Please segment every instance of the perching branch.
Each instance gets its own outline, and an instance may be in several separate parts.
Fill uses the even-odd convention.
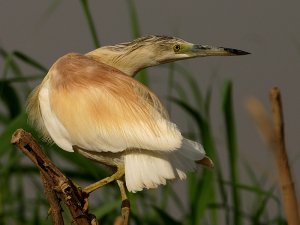
[[[60,205],[60,201],[54,189],[52,189],[52,184],[49,183],[42,173],[40,173],[41,179],[44,187],[44,191],[49,203],[51,207],[48,213],[50,213],[52,217],[53,221],[53,224],[62,225],[64,224],[62,213],[62,209]]]
[[[23,153],[29,157],[31,161],[35,164],[40,171],[46,195],[51,208],[50,207],[50,212],[53,220],[53,224],[58,225],[64,224],[60,205],[59,200],[63,201],[67,208],[68,208],[73,219],[72,223],[79,225],[97,225],[98,223],[95,216],[91,214],[89,214],[86,208],[87,200],[87,196],[84,195],[80,188],[76,187],[71,180],[66,177],[53,163],[42,150],[37,141],[33,138],[31,134],[27,132],[22,129],[18,129],[13,135],[12,138],[11,143],[17,146]]]
[[[267,115],[263,106],[259,101],[253,99],[247,103],[248,108],[251,114],[255,120],[259,130],[269,146],[272,150],[273,155],[276,162],[277,167],[279,184],[281,192],[286,215],[287,219],[289,225],[300,225],[299,210],[292,176],[289,165],[288,158],[285,145],[284,136],[284,130],[283,113],[280,92],[278,88],[275,87],[271,89],[270,95],[270,99],[272,107],[272,113],[273,121],[271,122]]]

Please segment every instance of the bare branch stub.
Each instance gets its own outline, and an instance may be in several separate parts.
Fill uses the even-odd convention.
[[[273,152],[277,167],[281,191],[284,205],[287,217],[288,225],[300,225],[299,210],[293,179],[290,168],[289,163],[287,152],[285,144],[284,127],[283,112],[280,92],[278,88],[276,87],[271,89],[270,95],[270,99],[272,106],[273,121],[274,137],[274,145]]]
[[[275,87],[271,89],[270,95],[270,99],[272,107],[272,122],[266,112],[265,108],[261,102],[255,99],[248,101],[247,107],[250,113],[253,117],[260,132],[272,151],[276,165],[278,173],[278,181],[282,196],[284,208],[286,213],[287,220],[289,225],[300,225],[299,215],[299,211],[296,194],[294,186],[293,179],[290,169],[289,165],[288,156],[285,144],[284,125],[283,112],[281,98],[279,89]]]
[[[94,225],[98,224],[95,215],[89,214],[85,208],[85,204],[87,200],[87,196],[84,196],[81,190],[74,185],[71,180],[66,177],[54,164],[42,150],[37,141],[33,138],[31,134],[27,132],[22,129],[17,129],[11,138],[11,143],[17,146],[37,167],[40,171],[44,185],[46,194],[51,208],[50,210],[55,210],[52,212],[50,211],[55,225],[63,225],[62,217],[60,209],[57,204],[59,204],[58,199],[59,198],[63,201],[68,208],[73,219],[73,223],[77,225]],[[49,189],[53,190],[50,193]],[[55,192],[54,194],[53,189]]]

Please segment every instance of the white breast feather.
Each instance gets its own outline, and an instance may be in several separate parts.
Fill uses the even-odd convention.
[[[46,128],[54,142],[61,148],[67,151],[73,152],[72,145],[70,142],[70,138],[69,134],[65,128],[61,123],[56,116],[54,112],[52,112],[49,97],[49,85],[47,80],[45,84],[44,84],[40,90],[39,95],[39,102],[43,120]]]

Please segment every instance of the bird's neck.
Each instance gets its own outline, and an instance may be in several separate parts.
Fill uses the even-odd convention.
[[[159,63],[155,61],[153,56],[148,51],[144,52],[140,50],[138,54],[130,52],[117,51],[113,51],[109,48],[105,47],[101,48],[99,48],[86,54],[86,56],[90,57],[95,60],[104,63],[113,67],[117,69],[130,76],[135,76],[136,73],[143,69],[147,67],[153,66],[158,64]]]

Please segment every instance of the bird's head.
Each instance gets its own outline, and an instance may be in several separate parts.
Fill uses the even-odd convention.
[[[151,35],[146,37],[139,38],[130,42],[123,43],[112,46],[106,46],[87,53],[87,55],[97,60],[112,66],[122,71],[127,74],[132,76],[142,69],[148,67],[166,63],[181,60],[198,57],[213,56],[222,56],[245,55],[250,53],[235,49],[220,47],[215,47],[206,45],[192,44],[176,37],[158,36]]]

